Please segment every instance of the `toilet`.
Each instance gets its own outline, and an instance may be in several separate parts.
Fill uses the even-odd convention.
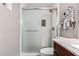
[[[46,47],[48,48],[44,48],[40,50],[41,57],[42,56],[53,56],[54,52],[54,49],[51,47]]]

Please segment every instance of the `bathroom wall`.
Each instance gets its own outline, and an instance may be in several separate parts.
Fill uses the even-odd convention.
[[[73,29],[65,30],[66,31],[60,30],[60,36],[64,37],[73,38],[78,38],[78,15],[79,17],[78,12],[78,4],[76,3],[63,3],[59,4],[60,9],[59,7],[60,16],[59,20],[60,18],[60,24],[63,17],[63,14],[67,9],[69,6],[74,8],[75,12],[75,16],[74,16],[76,21],[76,25],[74,31]]]
[[[58,33],[57,32],[58,28],[57,30],[59,23],[59,14],[58,9],[59,11],[58,7],[60,7],[58,5],[60,4],[56,3],[52,5],[53,8],[57,8],[57,10],[53,10],[52,13],[52,28],[54,28],[54,30],[52,30],[52,38],[58,37],[57,36]]]
[[[7,55],[11,56],[9,55],[19,55],[20,53],[20,46],[19,48],[20,43],[19,45],[20,41],[18,40],[20,40],[19,35],[20,37],[20,11],[19,13],[20,9],[20,7],[19,9],[20,5],[15,3],[13,4],[12,5],[12,10],[10,10],[5,6],[0,5],[0,55],[4,56],[4,55],[8,56]]]

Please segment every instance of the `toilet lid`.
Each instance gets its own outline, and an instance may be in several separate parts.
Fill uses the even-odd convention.
[[[53,55],[54,52],[52,51],[54,51],[53,48],[49,47],[48,48],[44,48],[40,50],[40,53],[47,55]]]

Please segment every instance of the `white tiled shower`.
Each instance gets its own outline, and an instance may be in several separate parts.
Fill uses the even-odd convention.
[[[59,24],[55,21],[51,19],[53,19],[57,20],[57,15],[58,17],[57,12],[57,10],[52,10],[52,11],[51,13],[50,8],[57,8],[55,7],[57,6],[54,7],[53,5],[55,4],[26,4],[21,7],[23,7],[22,10],[22,52],[24,55],[28,53],[35,53],[35,52],[39,53],[40,49],[46,47],[52,46],[51,42],[52,38],[52,33],[55,33],[53,35],[53,37],[56,37],[56,29],[57,31],[56,26]],[[37,10],[33,9],[32,10],[28,8],[44,8],[42,9],[47,8],[48,8],[50,9],[45,10],[39,9],[40,10],[35,9]],[[45,26],[42,26],[42,20],[45,20],[46,24]],[[55,31],[52,32],[52,29],[54,27],[55,27]],[[53,25],[55,26],[52,26]]]

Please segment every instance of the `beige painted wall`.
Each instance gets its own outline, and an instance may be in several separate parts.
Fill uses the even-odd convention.
[[[21,5],[17,4],[12,4],[12,11],[10,11],[7,7],[3,6],[0,5],[0,55],[3,55],[1,56],[6,55],[19,55],[20,54],[19,49],[20,51],[19,45],[19,41],[20,37],[19,39],[20,31],[20,11],[19,6]]]

